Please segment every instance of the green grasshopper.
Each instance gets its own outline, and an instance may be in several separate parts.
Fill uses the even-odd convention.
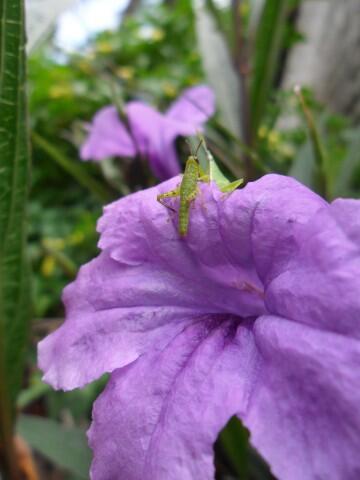
[[[180,185],[175,189],[165,193],[157,195],[157,201],[167,208],[175,212],[175,210],[164,202],[164,199],[172,197],[180,197],[180,205],[178,221],[178,231],[180,236],[184,238],[187,234],[189,225],[190,208],[191,204],[196,198],[199,192],[198,181],[206,182],[210,182],[211,177],[203,172],[199,164],[197,153],[204,140],[201,140],[195,152],[189,156],[186,162],[185,169]],[[220,187],[220,190],[224,192],[230,192],[236,189],[244,180],[238,180]]]

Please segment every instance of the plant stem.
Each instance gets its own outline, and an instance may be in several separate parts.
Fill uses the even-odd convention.
[[[248,76],[250,71],[247,52],[247,47],[243,30],[243,24],[241,16],[241,0],[232,0],[232,8],[233,12],[235,40],[234,51],[234,62],[238,77],[241,102],[241,111],[240,113],[242,129],[241,136],[247,146],[251,147],[252,143],[252,139],[250,115],[250,104],[248,82]],[[246,180],[251,180],[254,175],[254,170],[251,157],[248,155],[244,155],[245,173]]]
[[[316,125],[312,114],[306,103],[305,99],[302,93],[300,86],[295,86],[294,91],[299,101],[307,126],[313,150],[316,166],[316,180],[318,193],[320,193],[327,200],[329,193],[326,172],[326,154]]]
[[[49,142],[39,134],[33,131],[31,137],[34,144],[36,146],[42,150],[54,161],[81,184],[103,203],[107,203],[112,200],[112,196],[103,184],[91,176],[80,162],[74,161],[66,156],[63,152]]]

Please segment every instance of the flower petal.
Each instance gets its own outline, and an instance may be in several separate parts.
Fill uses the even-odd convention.
[[[314,480],[321,479],[344,480],[357,480],[360,476],[360,369],[360,342],[341,335],[320,331],[282,318],[265,316],[256,320],[253,330],[256,344],[263,361],[249,404],[249,409],[243,419],[251,434],[250,440],[269,462],[275,475],[284,480]]]
[[[251,431],[251,441],[269,463],[274,473],[283,480],[315,480],[322,478],[357,480],[360,472],[359,446],[360,414],[358,407],[360,399],[360,374],[358,368],[360,357],[360,344],[356,340],[296,324],[283,318],[264,316],[254,321],[241,322],[235,317],[218,316],[213,318],[200,318],[185,329],[162,351],[145,355],[129,366],[113,373],[109,385],[95,404],[93,422],[89,437],[95,455],[92,467],[92,480],[103,480],[111,478],[173,480],[212,479],[214,475],[212,445],[218,433],[232,415],[237,414]]]
[[[213,91],[205,85],[198,86],[186,89],[182,94],[171,106],[166,113],[166,117],[193,126],[192,128],[201,126],[215,113],[215,97]],[[197,133],[192,131],[189,133],[183,133],[184,135]]]
[[[192,301],[192,293],[189,287],[187,297],[184,291],[179,297],[178,283],[172,276],[158,270],[155,265],[148,264],[143,267],[131,267],[122,265],[110,258],[104,251],[100,256],[80,269],[77,279],[64,290],[63,298],[66,308],[66,320],[62,326],[39,343],[38,348],[39,367],[44,371],[43,380],[57,389],[69,390],[82,386],[108,372],[132,362],[143,352],[153,348],[162,348],[198,313],[203,315],[203,309]],[[163,296],[169,299],[165,309],[162,300]]]
[[[189,214],[190,218],[189,230],[186,238],[180,237],[178,231],[178,215],[156,201],[157,194],[175,189],[181,179],[177,177],[154,188],[137,194],[132,203],[137,210],[129,208],[131,197],[112,204],[105,210],[105,214],[99,223],[99,229],[101,233],[100,247],[109,249],[110,256],[121,263],[130,258],[132,263],[150,262],[161,268],[166,275],[171,272],[179,283],[179,293],[189,285],[197,302],[208,308],[207,313],[231,313],[241,316],[252,316],[264,313],[262,286],[258,278],[253,265],[246,260],[239,261],[231,254],[217,225],[222,212],[222,206],[226,200],[215,184],[203,184]],[[236,245],[238,249],[248,248],[250,239],[246,232],[238,240]],[[179,207],[179,198],[169,199],[169,205],[177,211]],[[248,288],[251,283],[253,290]]]
[[[45,373],[45,380],[58,388],[69,389],[83,385],[104,373],[126,365],[148,350],[165,345],[196,315],[227,313],[242,317],[257,316],[266,313],[264,302],[264,287],[255,268],[259,263],[264,268],[260,261],[267,250],[277,259],[277,247],[282,255],[287,254],[286,241],[294,237],[293,226],[299,224],[319,206],[318,198],[296,182],[280,176],[269,176],[263,180],[249,185],[243,189],[224,196],[214,184],[201,184],[198,196],[191,209],[188,235],[184,239],[178,235],[177,216],[156,201],[157,193],[174,189],[181,179],[175,178],[157,187],[130,195],[106,207],[103,218],[99,221],[101,255],[80,270],[77,280],[66,289],[64,297],[67,308],[67,320],[61,328],[46,339],[39,345],[40,365]],[[293,223],[284,231],[291,210],[289,206],[276,210],[288,191],[296,192],[301,200],[299,208],[295,200],[286,202],[294,206]],[[179,198],[169,202],[175,209],[179,209]],[[261,235],[261,227],[265,230],[267,236]]]
[[[141,102],[134,101],[129,103],[127,107],[127,113],[132,132],[139,151],[148,158],[152,170],[157,177],[162,180],[169,178],[180,173],[180,165],[176,153],[174,143],[175,139],[179,134],[177,126],[173,121],[166,119],[166,117],[151,107]]]
[[[68,286],[64,292],[67,319],[63,325],[39,344],[39,366],[45,372],[44,380],[56,388],[69,389],[81,386],[103,374],[130,363],[143,353],[154,348],[162,348],[187,324],[196,316],[212,313],[231,313],[245,316],[262,314],[265,310],[261,292],[249,290],[246,285],[258,285],[259,280],[251,266],[234,265],[225,248],[217,230],[212,227],[217,218],[218,210],[216,198],[221,192],[208,188],[204,190],[202,199],[206,204],[206,210],[200,201],[194,208],[192,215],[196,221],[187,241],[179,237],[176,224],[172,222],[167,209],[156,201],[157,187],[136,193],[106,207],[104,216],[99,223],[99,228],[102,233],[99,245],[103,250],[101,255],[81,269],[75,282]],[[178,180],[174,179],[161,186],[171,189]]]
[[[210,480],[214,478],[213,445],[219,432],[232,415],[246,409],[247,403],[252,391],[258,358],[250,327],[238,325],[238,318],[203,318],[189,326],[171,342],[164,351],[145,355],[129,366],[113,373],[107,388],[95,403],[93,415],[93,423],[89,434],[90,444],[95,452],[91,472],[92,480],[124,479],[129,480]]]
[[[131,138],[125,127],[120,120],[115,106],[107,106],[98,111],[93,118],[93,122],[90,128],[90,132],[85,142],[81,147],[80,156],[82,160],[94,160],[99,161],[111,156],[134,157],[136,153],[135,147]]]
[[[325,208],[320,209],[309,222],[297,229],[297,251],[287,252],[287,258],[277,270],[276,275],[267,276],[266,303],[268,308],[272,313],[290,318],[299,322],[307,322],[320,328],[360,338],[360,330],[357,320],[360,314],[360,222],[360,201],[353,201],[340,200]]]
[[[301,225],[310,222],[316,212],[321,208],[328,206],[327,202],[293,178],[274,174],[269,174],[256,181],[248,183],[244,188],[233,193],[223,203],[223,213],[219,215],[221,231],[227,244],[231,250],[232,255],[253,263],[260,277],[265,284],[281,270],[282,266],[298,248],[298,242],[297,230]],[[244,252],[240,251],[237,246],[238,240],[248,234],[249,242],[249,248]]]

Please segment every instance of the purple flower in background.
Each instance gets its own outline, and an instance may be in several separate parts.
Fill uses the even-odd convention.
[[[205,122],[213,115],[215,108],[215,99],[212,90],[206,86],[197,86],[184,91],[177,101],[176,100],[164,115],[145,103],[138,101],[129,102],[125,107],[130,133],[121,121],[115,107],[109,106],[102,108],[94,117],[88,138],[81,148],[80,156],[84,160],[94,160],[98,161],[110,156],[134,157],[139,153],[148,159],[153,173],[162,181],[180,173],[181,169],[177,156],[174,143],[177,136],[193,135],[202,128]]]
[[[106,372],[111,372],[110,382],[95,404],[89,438],[94,454],[90,477],[95,480],[209,480],[214,477],[213,444],[219,432],[232,415],[237,415],[251,432],[251,441],[281,480],[356,480],[360,478],[360,277],[360,201],[339,199],[329,204],[293,179],[276,175],[268,175],[227,196],[219,192],[215,184],[203,184],[191,211],[189,232],[185,239],[178,237],[176,217],[156,201],[156,195],[175,188],[180,178],[174,178],[156,187],[130,195],[106,207],[98,226],[100,233],[100,256],[81,268],[77,279],[63,292],[68,317],[62,326],[39,344],[39,360],[46,381],[56,388],[68,390],[85,385]]]

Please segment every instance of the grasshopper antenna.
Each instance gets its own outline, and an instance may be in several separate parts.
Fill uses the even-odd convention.
[[[186,138],[185,140],[189,147],[191,155],[194,157],[197,157],[197,154],[203,142],[203,138],[201,138],[198,145],[194,151],[192,147],[192,144]]]
[[[201,138],[197,147],[195,151],[195,152],[194,156],[197,157],[197,154],[203,142],[203,138]]]

